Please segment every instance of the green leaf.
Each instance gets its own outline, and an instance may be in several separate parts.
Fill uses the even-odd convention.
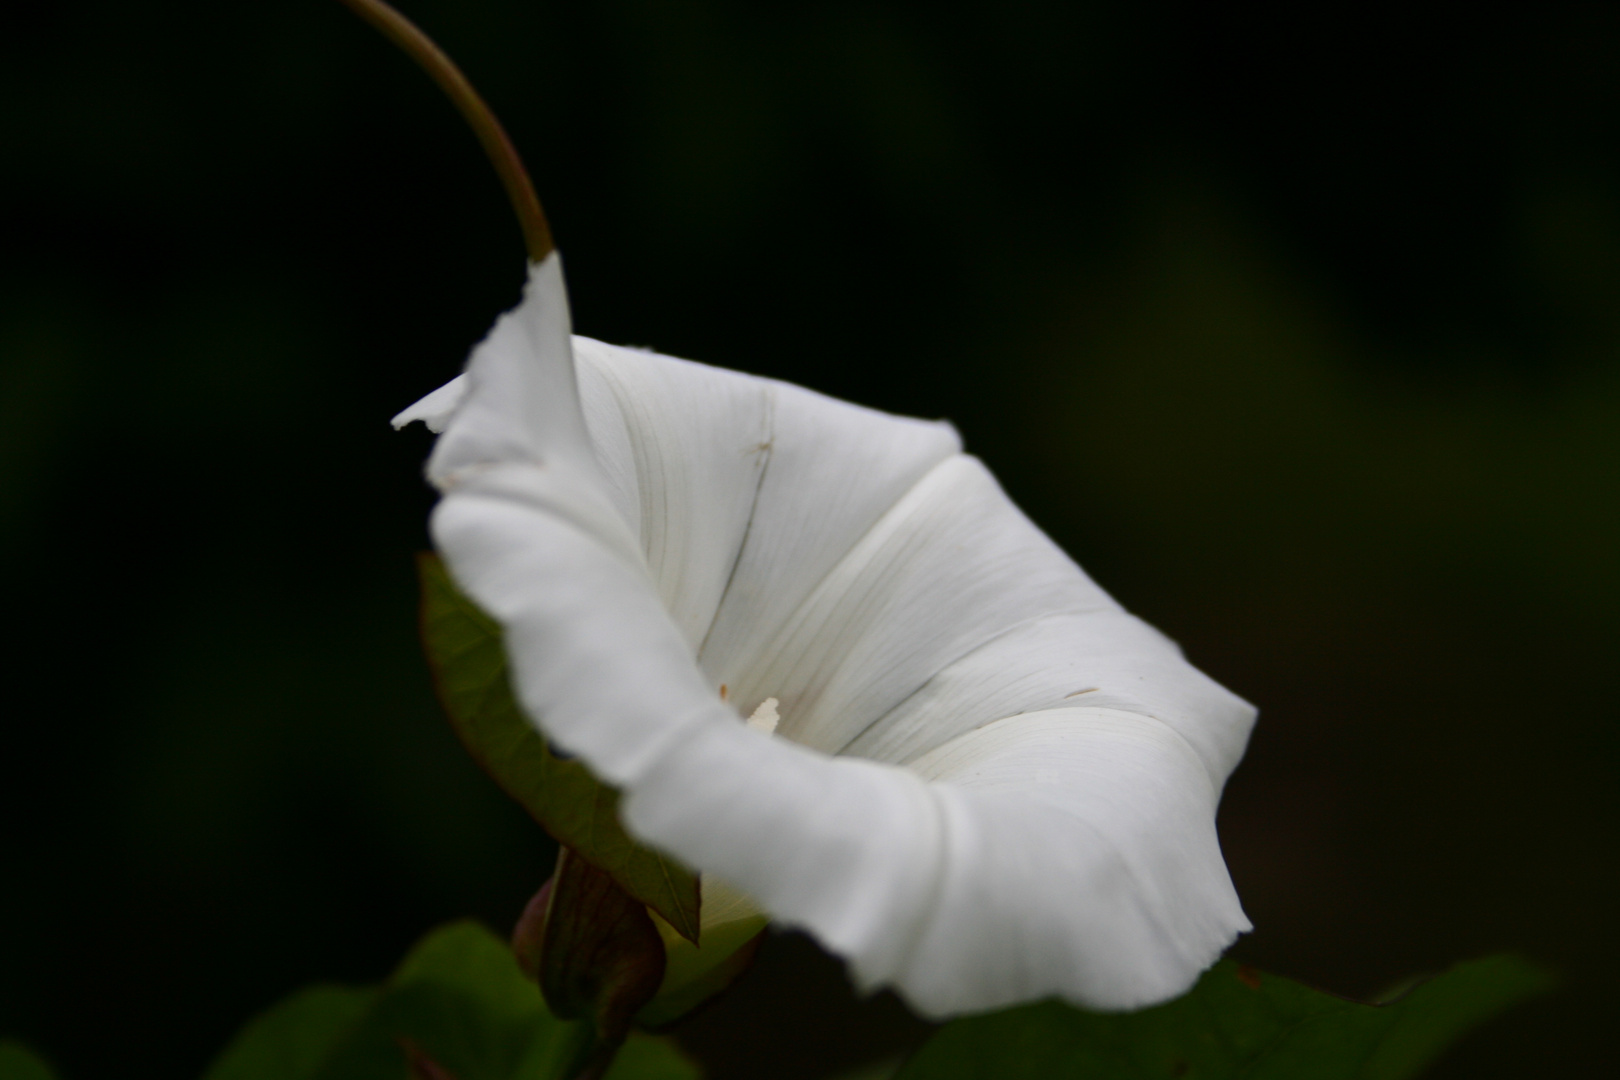
[[[594,778],[581,762],[557,757],[519,708],[511,689],[500,626],[460,592],[437,556],[420,557],[423,637],[442,701],[457,734],[477,762],[561,844],[576,851],[613,878],[626,892],[659,913],[683,936],[696,943],[699,930],[699,892],[697,876],[664,855],[636,843],[624,831],[617,815],[618,792]]]
[[[0,1080],[55,1080],[55,1075],[40,1057],[21,1043],[11,1040],[0,1040]],[[648,1080],[658,1074],[647,1074]],[[673,1079],[677,1074],[670,1074]],[[643,1080],[638,1076],[635,1080]],[[631,1080],[627,1077],[622,1080]]]
[[[547,1080],[564,1077],[579,1056],[590,1033],[580,1025],[559,1020],[548,1011],[536,985],[523,974],[507,944],[474,922],[457,922],[431,933],[409,954],[390,981],[361,1038],[380,1030],[405,1047],[415,1049],[458,1080]]]
[[[204,1077],[209,1080],[403,1080],[409,1075],[457,1080],[571,1080],[595,1050],[590,1025],[559,1020],[547,1008],[535,983],[523,973],[508,945],[479,925],[465,920],[435,930],[415,946],[385,985],[375,990],[320,986],[300,991],[252,1021],[223,1052]],[[699,1069],[666,1040],[632,1034],[608,1073],[609,1080],[702,1080]],[[0,1077],[4,1080],[51,1080],[48,1071],[6,1073],[6,1050],[0,1047]]]
[[[1096,1014],[1050,1001],[952,1022],[940,1030],[900,1072],[896,1080],[1045,1080],[1052,1077],[1093,1077],[1123,1080],[1236,1080],[1401,1080],[1415,1075],[1461,1034],[1513,1004],[1549,988],[1547,973],[1515,957],[1498,957],[1461,965],[1384,1005],[1358,1004],[1223,960],[1184,997],[1156,1008],[1128,1014]]]
[[[293,994],[250,1022],[231,1042],[205,1074],[207,1080],[305,1080],[316,1075],[338,1041],[368,1013],[378,996],[377,990],[332,986],[314,986]]]
[[[895,1056],[876,1060],[830,1076],[826,1080],[895,1080],[902,1066],[903,1057]]]
[[[702,1080],[702,1070],[669,1039],[634,1033],[620,1050],[603,1080]]]
[[[554,1018],[504,942],[476,923],[458,921],[428,934],[408,955],[385,986],[373,990],[320,986],[297,992],[247,1025],[204,1076],[211,1080],[404,1080],[409,1057],[423,1058],[455,1080],[566,1080],[585,1048],[589,1033],[581,1026]]]

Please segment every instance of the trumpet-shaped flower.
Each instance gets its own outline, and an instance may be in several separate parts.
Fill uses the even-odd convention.
[[[862,986],[892,986],[923,1015],[940,1017],[1054,995],[1085,1006],[1129,1009],[1178,995],[1247,925],[1219,851],[1213,818],[1223,784],[1243,752],[1254,710],[1190,666],[1173,643],[1123,610],[1015,508],[949,425],[885,415],[779,382],[572,336],[560,264],[554,254],[533,266],[524,299],[475,350],[464,375],[398,416],[441,430],[427,470],[442,494],[431,532],[461,587],[502,624],[518,701],[543,734],[623,791],[624,824],[638,838],[743,891],[779,922],[803,928],[847,962]]]

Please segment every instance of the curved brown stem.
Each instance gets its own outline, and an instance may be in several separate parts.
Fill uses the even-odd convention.
[[[533,262],[540,262],[555,249],[549,226],[526,170],[516,150],[497,118],[453,61],[413,23],[382,0],[340,0],[397,45],[423,68],[446,94],[472,128],[504,186],[522,228],[529,257]]]

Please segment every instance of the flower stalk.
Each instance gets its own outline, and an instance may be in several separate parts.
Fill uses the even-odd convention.
[[[456,64],[415,24],[382,0],[340,0],[400,48],[434,79],[469,124],[499,177],[518,218],[530,261],[540,263],[555,247],[547,221],[525,166],[500,122]]]

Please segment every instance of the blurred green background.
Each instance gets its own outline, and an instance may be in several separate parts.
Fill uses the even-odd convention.
[[[1613,1056],[1599,1036],[1620,951],[1615,653],[1620,643],[1620,8],[1555,2],[1509,10],[1334,3],[1280,6],[1006,0],[1000,3],[409,0],[404,6],[465,66],[523,148],[566,255],[580,332],[779,377],[893,411],[950,418],[1023,506],[1119,598],[1181,641],[1194,662],[1262,707],[1261,724],[1222,805],[1222,840],[1256,932],[1236,948],[1247,961],[1353,995],[1490,950],[1522,949],[1565,972],[1566,991],[1472,1038],[1437,1076],[1597,1075]],[[412,553],[425,546],[424,433],[392,434],[387,417],[450,376],[523,280],[520,235],[473,141],[424,76],[331,0],[267,4],[20,4],[0,45],[0,549],[9,572],[4,721],[0,726],[0,1032],[34,1042],[72,1079],[193,1076],[244,1018],[307,980],[374,980],[435,921],[470,913],[504,929],[549,870],[549,844],[468,762],[437,712],[415,637]],[[919,1036],[891,998],[855,1004],[834,965],[796,938],[773,940],[745,992],[697,1017],[684,1035],[722,1077],[807,1077]]]

